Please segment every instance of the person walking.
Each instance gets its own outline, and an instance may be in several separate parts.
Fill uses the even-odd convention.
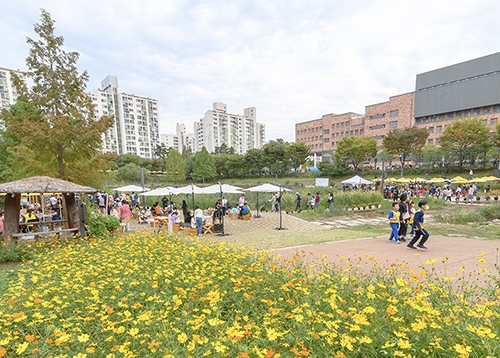
[[[334,196],[332,192],[329,192],[328,200],[327,201],[328,205],[327,210],[329,210],[333,204],[334,202]]]
[[[422,200],[418,203],[419,209],[415,214],[414,221],[415,231],[415,235],[413,239],[408,243],[407,247],[411,249],[416,249],[427,250],[427,247],[423,244],[425,244],[429,237],[429,233],[424,229],[424,212],[429,209],[428,203],[426,200]],[[419,241],[416,247],[413,245]]]
[[[410,213],[409,206],[407,202],[408,201],[408,197],[406,193],[402,193],[400,197],[399,209],[400,215],[400,223],[398,233],[399,239],[402,243],[406,241],[407,230],[408,226],[407,222],[410,217]]]
[[[198,234],[198,236],[201,236],[202,234],[203,220],[203,213],[201,209],[197,206],[195,206],[194,217],[196,222]]]
[[[389,242],[393,242],[397,244],[401,244],[400,243],[398,235],[398,230],[400,219],[399,205],[397,202],[393,202],[392,205],[392,210],[388,216],[389,221],[391,229],[391,234],[389,240]]]
[[[320,202],[320,197],[319,192],[316,192],[315,200],[314,202],[315,208],[319,208]]]
[[[300,192],[296,192],[296,197],[295,202],[296,200],[296,206],[294,211],[297,212],[295,213],[302,211],[300,210],[301,202],[301,197],[299,193]]]
[[[130,221],[132,213],[131,212],[130,206],[129,206],[127,201],[123,199],[122,204],[120,207],[120,211],[121,223],[125,223],[126,225],[125,230],[128,231],[129,231],[130,227]]]

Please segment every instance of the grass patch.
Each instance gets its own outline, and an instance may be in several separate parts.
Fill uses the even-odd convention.
[[[500,218],[500,205],[496,205],[484,205],[472,207],[473,206],[464,206],[462,205],[453,207],[451,204],[452,210],[443,210],[433,215],[434,219],[439,222],[443,223],[465,225],[472,223],[485,222]]]

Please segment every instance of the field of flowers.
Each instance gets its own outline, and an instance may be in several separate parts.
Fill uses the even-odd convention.
[[[370,276],[357,271],[355,266],[342,269],[309,267],[297,260],[285,261],[267,253],[220,243],[165,234],[154,236],[143,233],[107,239],[87,239],[57,244],[45,244],[34,247],[33,260],[23,264],[15,281],[0,302],[0,357],[309,357],[500,357],[500,291],[498,287],[486,289],[477,288],[456,292],[446,282],[434,278],[429,270],[414,272],[402,266],[383,269],[374,267]]]

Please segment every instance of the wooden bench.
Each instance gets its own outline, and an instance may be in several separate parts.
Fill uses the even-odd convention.
[[[238,214],[228,213],[228,217],[233,220],[237,220],[238,218]]]
[[[242,216],[242,220],[250,220],[252,215],[251,215],[250,211],[248,214]]]
[[[59,239],[74,235],[78,232],[78,228],[69,228],[71,229],[52,230],[48,231],[44,231],[25,233],[16,233],[11,236],[22,241],[35,240],[35,241],[41,239],[46,238],[50,238],[55,237]]]
[[[185,227],[183,231],[185,233],[183,234],[197,236],[198,234],[197,228],[191,228]]]

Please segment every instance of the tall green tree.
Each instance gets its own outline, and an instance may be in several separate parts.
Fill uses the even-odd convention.
[[[285,142],[280,137],[276,140],[272,140],[267,143],[262,147],[263,153],[262,162],[263,166],[267,166],[273,174],[277,174],[286,171],[287,167],[287,164],[285,160]]]
[[[207,150],[204,145],[201,150],[195,154],[194,159],[194,167],[193,178],[196,180],[206,180],[210,181],[216,179],[217,175],[213,157]]]
[[[370,137],[365,137],[349,136],[343,138],[337,145],[337,150],[335,151],[335,155],[337,162],[342,162],[346,164],[351,163],[356,170],[359,170],[360,164],[368,159],[376,156],[377,152],[377,145],[376,140]]]
[[[245,155],[245,165],[250,173],[255,174],[259,172],[262,168],[264,166],[263,163],[263,158],[264,154],[262,149],[258,148],[252,148],[247,151]]]
[[[162,160],[162,170],[165,171],[166,163],[167,162],[165,162],[171,148],[167,148],[165,144],[165,143],[157,144],[155,148],[154,149],[154,155],[158,158]]]
[[[93,106],[90,98],[86,93],[86,84],[89,78],[86,71],[79,75],[76,65],[79,56],[78,52],[67,52],[63,49],[64,43],[63,37],[54,35],[55,22],[47,11],[41,10],[41,24],[35,24],[34,29],[39,38],[38,40],[27,38],[27,42],[31,47],[26,63],[28,68],[27,76],[34,85],[29,92],[18,77],[13,80],[19,94],[18,100],[27,103],[35,108],[40,115],[38,118],[30,116],[18,115],[10,111],[2,113],[8,124],[7,130],[23,143],[24,150],[13,152],[18,159],[30,157],[43,163],[47,173],[61,178],[86,183],[93,180],[97,171],[88,168],[100,169],[97,165],[100,159],[98,151],[102,143],[101,136],[113,123],[113,118],[107,116],[95,119]],[[33,168],[33,174],[39,174],[38,168]],[[19,159],[19,163],[25,163]]]
[[[464,162],[468,161],[471,167],[477,158],[477,157],[487,152],[492,147],[492,137],[490,134],[490,130],[483,120],[474,116],[469,118],[456,119],[445,128],[440,138],[441,147],[445,150],[455,155],[461,169],[463,166]]]
[[[165,170],[166,174],[165,175],[168,180],[175,183],[179,183],[184,181],[186,177],[185,167],[182,156],[176,148],[170,148],[168,155],[165,160]]]
[[[398,157],[401,164],[401,176],[403,176],[404,170],[404,164],[411,154],[415,154],[419,153],[426,143],[429,134],[428,129],[413,127],[402,129],[397,129],[391,130],[383,140],[383,147],[387,153]]]
[[[233,147],[229,147],[224,143],[222,143],[221,146],[216,146],[214,150],[214,154],[218,155],[219,154],[235,154],[235,151]]]
[[[289,162],[290,167],[297,170],[301,165],[305,164],[308,159],[310,152],[310,147],[305,144],[306,143],[300,142],[293,142],[295,143],[290,143],[285,146],[284,157],[285,161]]]

